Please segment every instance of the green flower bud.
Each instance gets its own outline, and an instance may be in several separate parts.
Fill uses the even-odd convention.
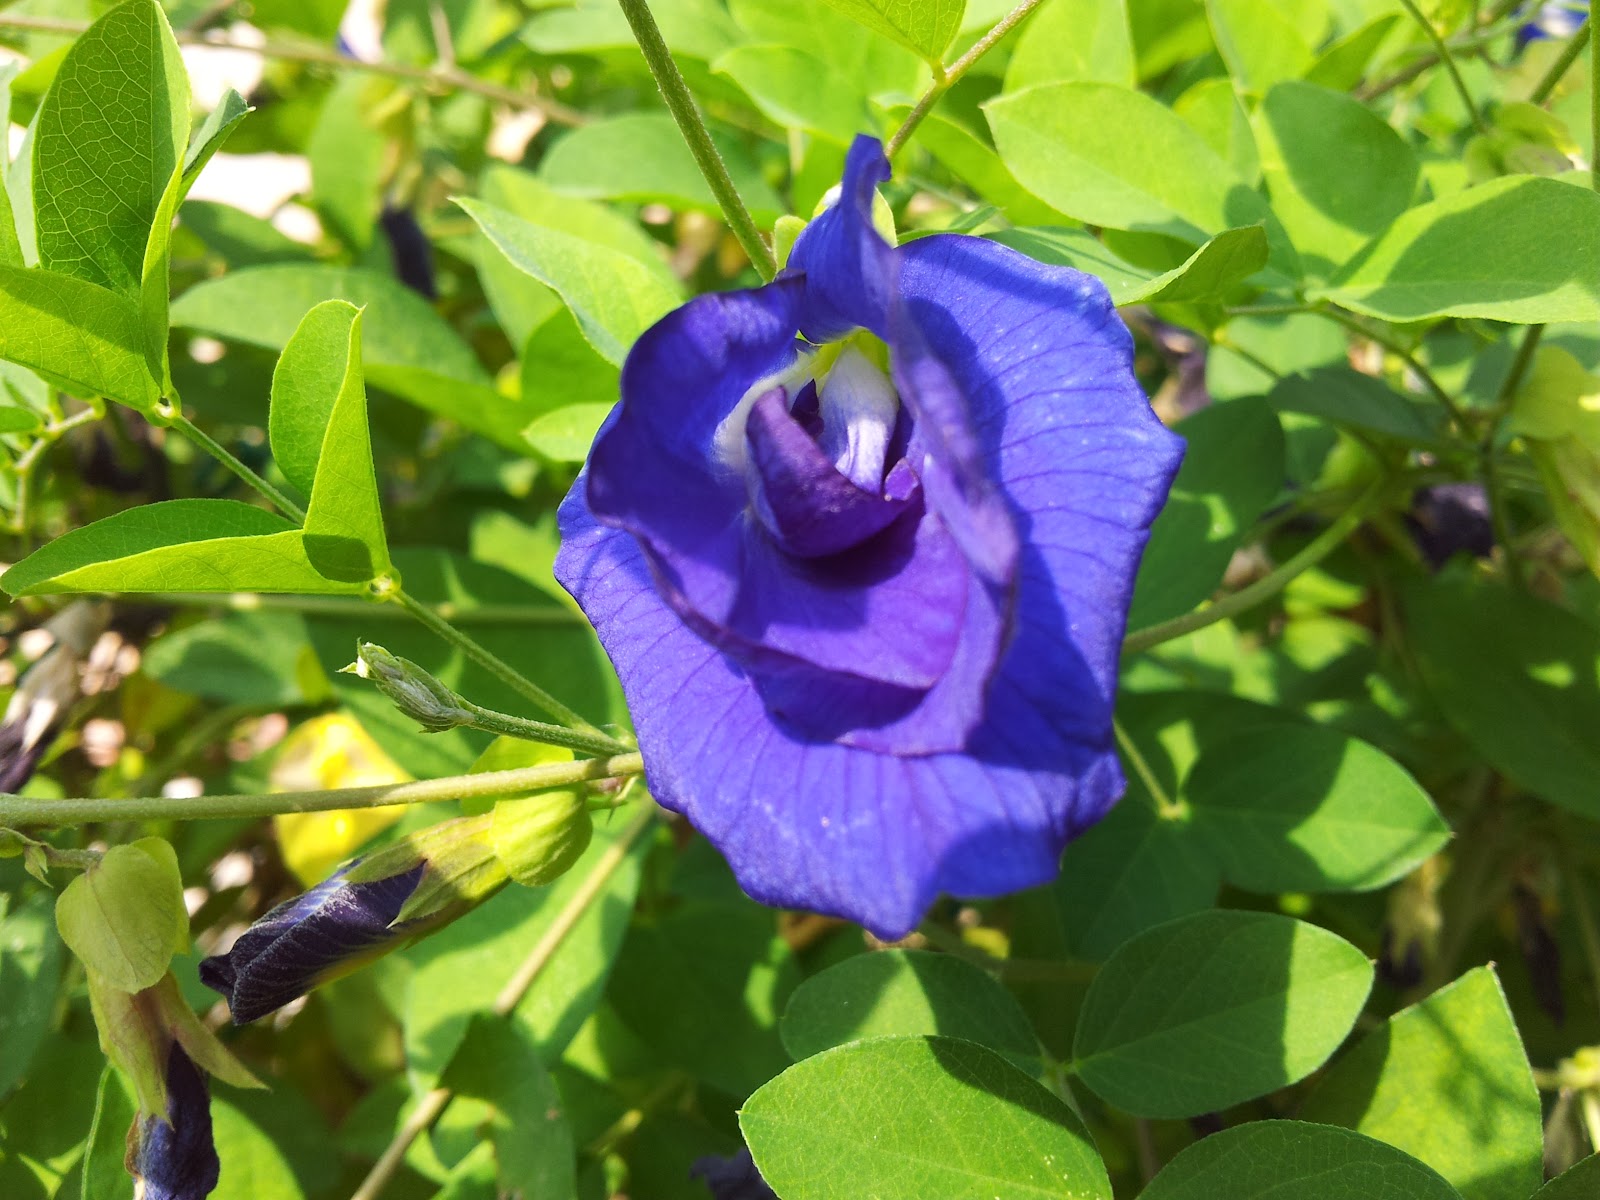
[[[454,692],[434,676],[414,663],[370,642],[359,643],[357,661],[342,670],[374,682],[380,691],[400,711],[418,721],[426,731],[439,732],[470,723],[474,713]]]
[[[543,793],[524,799],[501,800],[491,812],[490,838],[496,852],[513,880],[525,886],[543,886],[552,882],[569,870],[589,845],[594,827],[584,796],[578,789]]]

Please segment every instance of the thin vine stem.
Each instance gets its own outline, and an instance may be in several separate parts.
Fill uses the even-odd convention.
[[[713,141],[693,97],[668,48],[646,0],[618,0],[664,100],[730,228],[762,279],[772,281],[778,271],[773,251],[758,230]]]
[[[151,604],[184,607],[220,607],[239,612],[269,611],[290,611],[305,615],[397,621],[414,619],[405,610],[395,606],[373,605],[369,599],[335,596],[304,596],[288,594],[174,592],[142,594],[141,600]],[[439,616],[455,625],[522,626],[572,626],[582,624],[582,618],[571,608],[555,605],[490,604],[466,606],[445,602],[432,606]]]
[[[503,1019],[511,1016],[561,948],[563,943],[601,894],[638,841],[649,831],[657,815],[654,805],[648,805],[598,858],[581,884],[497,996],[491,1012]],[[394,1177],[412,1144],[440,1118],[455,1095],[449,1088],[439,1087],[428,1092],[413,1110],[350,1199],[375,1200]]]
[[[886,156],[892,159],[904,146],[916,128],[949,89],[1044,0],[1023,0],[948,68],[935,65],[935,80],[891,137],[885,148]]]
[[[1447,48],[1455,51],[1472,50],[1515,29],[1515,20],[1507,29],[1496,28],[1496,23],[1522,5],[1523,0],[1499,0],[1495,7],[1485,14],[1473,33],[1446,41]],[[1438,51],[1432,51],[1376,83],[1358,88],[1354,94],[1357,99],[1367,101],[1377,98],[1423,74],[1441,61]]]
[[[381,60],[364,60],[312,45],[268,40],[258,45],[235,40],[219,33],[177,28],[173,33],[178,43],[258,54],[269,59],[370,74],[423,85],[435,90],[453,90],[473,93],[515,108],[537,110],[556,123],[575,127],[591,120],[585,113],[550,98],[484,81],[449,62],[430,67]],[[88,30],[90,22],[31,15],[0,13],[0,29],[75,36]]]
[[[1123,655],[1138,653],[1237,615],[1274,596],[1299,575],[1329,555],[1351,535],[1376,508],[1387,481],[1379,479],[1326,529],[1297,553],[1266,576],[1202,609],[1128,634],[1123,643]]]
[[[631,777],[643,773],[642,757],[636,752],[601,758],[542,764],[522,768],[401,783],[326,790],[182,797],[36,799],[0,793],[0,826],[69,826],[106,821],[150,820],[255,819],[281,814],[358,809],[461,799],[517,796],[534,791],[607,779]]]
[[[1589,43],[1591,35],[1590,22],[1585,22],[1571,37],[1528,97],[1530,103],[1541,105],[1548,101],[1564,76]]]
[[[1119,749],[1140,780],[1154,805],[1158,816],[1173,821],[1183,816],[1186,810],[1183,804],[1172,799],[1156,777],[1143,754],[1119,721],[1113,719],[1113,730]]]
[[[290,518],[303,523],[306,516],[305,510],[282,491],[248,466],[197,426],[179,410],[169,418],[169,426],[182,433],[214,459]]]
[[[617,740],[607,735],[594,735],[560,725],[531,720],[486,708],[457,695],[457,701],[471,716],[465,727],[493,734],[550,745],[562,746],[580,753],[603,756],[614,754],[618,746]]]
[[[1465,107],[1474,126],[1480,134],[1486,135],[1490,132],[1479,111],[1454,60],[1450,48],[1437,30],[1417,6],[1414,0],[1400,0],[1403,6],[1433,44],[1440,61],[1449,75],[1453,85]]]

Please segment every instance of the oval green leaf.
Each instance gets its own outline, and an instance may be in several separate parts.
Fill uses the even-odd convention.
[[[1134,1115],[1156,1118],[1182,1118],[1217,1111],[1298,1081],[1324,1063],[1348,1033],[1366,1000],[1375,972],[1359,949],[1319,927],[1274,914],[1216,910],[1185,917],[1151,929],[1121,946],[1107,961],[1091,985],[1079,1018],[1074,1044],[1075,1069],[1083,1082],[1109,1103]]]
[[[1398,763],[1371,745],[1332,729],[1302,724],[1287,724],[1249,731],[1206,750],[1183,785],[1195,829],[1206,838],[1229,883],[1255,892],[1372,890],[1404,876],[1446,844],[1451,832],[1426,793]]]
[[[1468,1200],[1524,1200],[1542,1180],[1542,1105],[1514,1019],[1493,968],[1481,967],[1393,1017],[1337,1061],[1307,1099],[1300,1113],[1308,1120],[1350,1128],[1405,1151],[1439,1172]]]
[[[126,297],[84,280],[43,270],[0,266],[0,358],[34,369],[68,391],[82,396],[103,396],[145,412],[158,400],[158,391],[145,364],[142,317],[138,306]]]
[[[1140,1200],[1299,1200],[1461,1200],[1457,1192],[1432,1169],[1389,1145],[1347,1130],[1295,1121],[1256,1121],[1216,1133],[1184,1149],[1142,1191]]]
[[[1589,1200],[1596,1195],[1600,1195],[1600,1154],[1596,1154],[1580,1162],[1549,1182],[1535,1194],[1533,1200]]]
[[[1512,176],[1491,181],[1405,212],[1327,287],[1313,294],[1362,313],[1392,321],[1413,321],[1445,316],[1482,318],[1521,323],[1600,320],[1600,238],[1577,236],[1600,227],[1600,193],[1564,181],[1534,176]]]
[[[891,950],[854,956],[806,980],[791,996],[778,1029],[786,1050],[798,1061],[839,1045],[875,1036],[925,1034],[959,1038],[992,1048],[1024,1069],[1038,1070],[1040,1052],[1033,1030],[1016,999],[995,978],[978,967],[952,955],[912,950]]]
[[[823,0],[829,6],[912,50],[931,63],[937,64],[961,27],[967,0]]]
[[[740,1112],[740,1125],[762,1176],[784,1200],[829,1200],[841,1196],[870,1196],[878,1200],[977,1200],[1111,1200],[1110,1181],[1086,1130],[1065,1103],[994,1052],[968,1042],[939,1037],[889,1037],[842,1045],[796,1064],[751,1096]]]

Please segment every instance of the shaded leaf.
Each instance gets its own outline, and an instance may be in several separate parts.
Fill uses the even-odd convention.
[[[36,269],[29,270],[0,266],[0,357],[35,370],[76,395],[105,397],[148,412],[160,397],[146,366],[140,309],[126,297],[80,279]]]

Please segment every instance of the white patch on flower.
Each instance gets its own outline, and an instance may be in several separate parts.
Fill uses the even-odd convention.
[[[713,457],[730,471],[742,475],[747,468],[748,456],[746,433],[749,413],[756,400],[775,388],[783,387],[787,404],[791,404],[799,391],[812,377],[814,352],[798,352],[788,367],[760,379],[749,387],[715,431],[712,441]]]
[[[897,394],[887,374],[854,347],[846,344],[818,389],[823,429],[820,445],[841,473],[862,489],[874,493],[881,491],[889,443],[898,416],[899,404]]]

